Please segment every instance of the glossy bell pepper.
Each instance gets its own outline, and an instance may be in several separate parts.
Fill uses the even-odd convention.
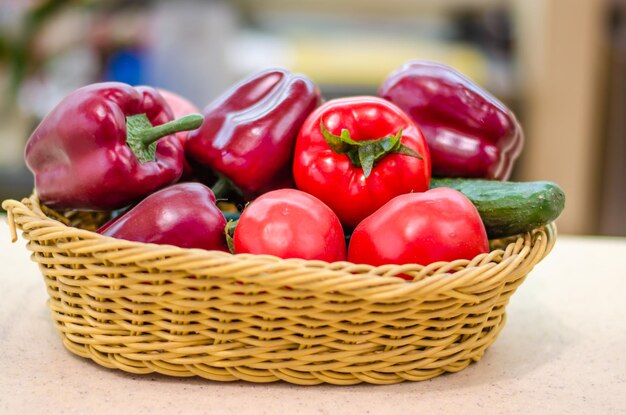
[[[172,110],[157,91],[150,87],[134,87],[121,83],[111,82],[94,84],[80,88],[66,97],[44,118],[28,140],[25,150],[25,162],[35,177],[35,189],[41,201],[50,207],[65,209],[112,210],[126,206],[179,179],[182,173],[184,148],[173,134],[179,131],[197,128],[202,122],[202,115],[195,114],[173,121]]]
[[[179,183],[160,190],[150,195],[126,212],[103,225],[97,232],[103,235],[132,241],[179,246],[185,248],[200,248],[210,250],[228,251],[224,230],[226,225],[225,217],[216,205],[216,199],[211,189],[200,183]]]
[[[378,95],[394,103],[404,110],[416,123],[427,139],[433,164],[433,177],[467,177],[506,180],[509,176],[515,160],[520,153],[523,145],[523,135],[522,130],[513,113],[503,104],[475,83],[455,70],[447,66],[431,62],[413,61],[404,65],[389,75],[379,89]]]
[[[293,187],[291,164],[296,137],[305,119],[319,104],[321,99],[319,89],[311,80],[301,75],[295,75],[279,68],[258,73],[240,82],[204,109],[205,122],[201,128],[190,133],[184,150],[198,177],[206,176],[206,170],[212,170],[231,181],[248,200],[267,191],[283,187]]]

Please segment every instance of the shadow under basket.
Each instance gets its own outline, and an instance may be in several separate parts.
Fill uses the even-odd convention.
[[[505,306],[531,269],[549,253],[556,239],[554,223],[509,239],[491,241],[491,252],[466,260],[421,265],[388,265],[375,267],[344,262],[331,263],[191,249],[118,240],[89,231],[107,219],[103,215],[74,212],[57,213],[46,208],[34,197],[20,201],[4,201],[14,241],[18,227],[43,275],[49,295],[48,305],[66,349],[106,367],[139,374],[156,372],[172,376],[199,376],[216,381],[285,382],[307,385],[325,383],[346,385],[360,383],[386,384],[429,379],[447,372],[457,372],[480,359],[505,325]],[[393,275],[412,275],[412,282]]]

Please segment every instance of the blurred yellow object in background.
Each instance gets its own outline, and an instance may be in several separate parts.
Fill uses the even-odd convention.
[[[469,44],[421,40],[409,40],[401,41],[396,37],[387,37],[378,35],[354,37],[327,37],[321,36],[292,39],[294,48],[293,71],[304,73],[320,84],[355,86],[372,86],[377,87],[388,74],[406,62],[413,59],[430,60],[445,63],[455,68],[480,84],[484,84],[488,77],[486,56],[475,46]]]

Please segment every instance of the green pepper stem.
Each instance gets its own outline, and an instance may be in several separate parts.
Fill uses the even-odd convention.
[[[140,131],[137,134],[140,141],[146,146],[147,146],[168,135],[183,131],[190,131],[199,128],[204,120],[204,117],[200,114],[195,113],[193,114],[189,114],[161,125],[155,126],[151,128]]]

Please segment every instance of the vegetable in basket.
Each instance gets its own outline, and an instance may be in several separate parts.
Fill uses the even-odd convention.
[[[428,141],[432,161],[433,177],[466,177],[505,180],[509,177],[514,162],[520,153],[523,145],[523,132],[513,113],[489,93],[460,73],[450,67],[436,63],[420,61],[412,61],[402,66],[387,77],[379,89],[378,95],[394,103],[406,112],[417,124]]]
[[[479,254],[489,252],[489,247],[485,228],[476,209],[470,200],[460,192],[449,188],[439,188],[420,193],[413,193],[397,196],[360,223],[352,234],[348,251],[348,262],[376,265],[415,263],[425,265],[440,261],[451,261],[459,259],[471,259]]]
[[[104,235],[127,240],[150,243],[173,245],[185,248],[200,248],[210,250],[228,251],[224,231],[226,224],[224,216],[216,205],[216,199],[211,189],[201,183],[179,183],[160,190],[150,195],[126,212],[103,225],[97,232]]]
[[[426,191],[429,185],[431,170],[429,151],[425,139],[417,126],[403,111],[393,104],[378,97],[352,97],[329,101],[320,107],[305,121],[297,140],[293,167],[294,177],[298,188],[319,198],[335,212],[343,224],[350,228],[354,227],[362,220],[394,197],[405,193]]]
[[[256,199],[245,208],[235,228],[233,244],[235,253],[269,254],[283,258],[299,258],[332,262],[346,260],[346,248],[343,230],[338,218],[332,210],[317,198],[304,192],[294,189],[279,189],[265,194]]]
[[[311,80],[301,75],[295,75],[279,68],[258,73],[237,84],[203,110],[206,121],[200,129],[189,134],[185,150],[197,176],[207,178],[208,172],[215,171],[238,187],[246,198],[251,199],[267,191],[283,187],[293,187],[291,164],[295,142],[299,129],[306,118],[319,104],[321,99],[319,89]]]
[[[193,114],[174,121],[172,111],[160,94],[151,87],[132,87],[124,83],[110,82],[89,85],[78,89],[63,99],[42,121],[30,137],[25,148],[25,162],[35,177],[35,189],[40,200],[48,206],[57,209],[112,210],[126,206],[180,179],[184,155],[183,147],[173,134],[180,131],[198,128],[204,118],[199,114]]]

